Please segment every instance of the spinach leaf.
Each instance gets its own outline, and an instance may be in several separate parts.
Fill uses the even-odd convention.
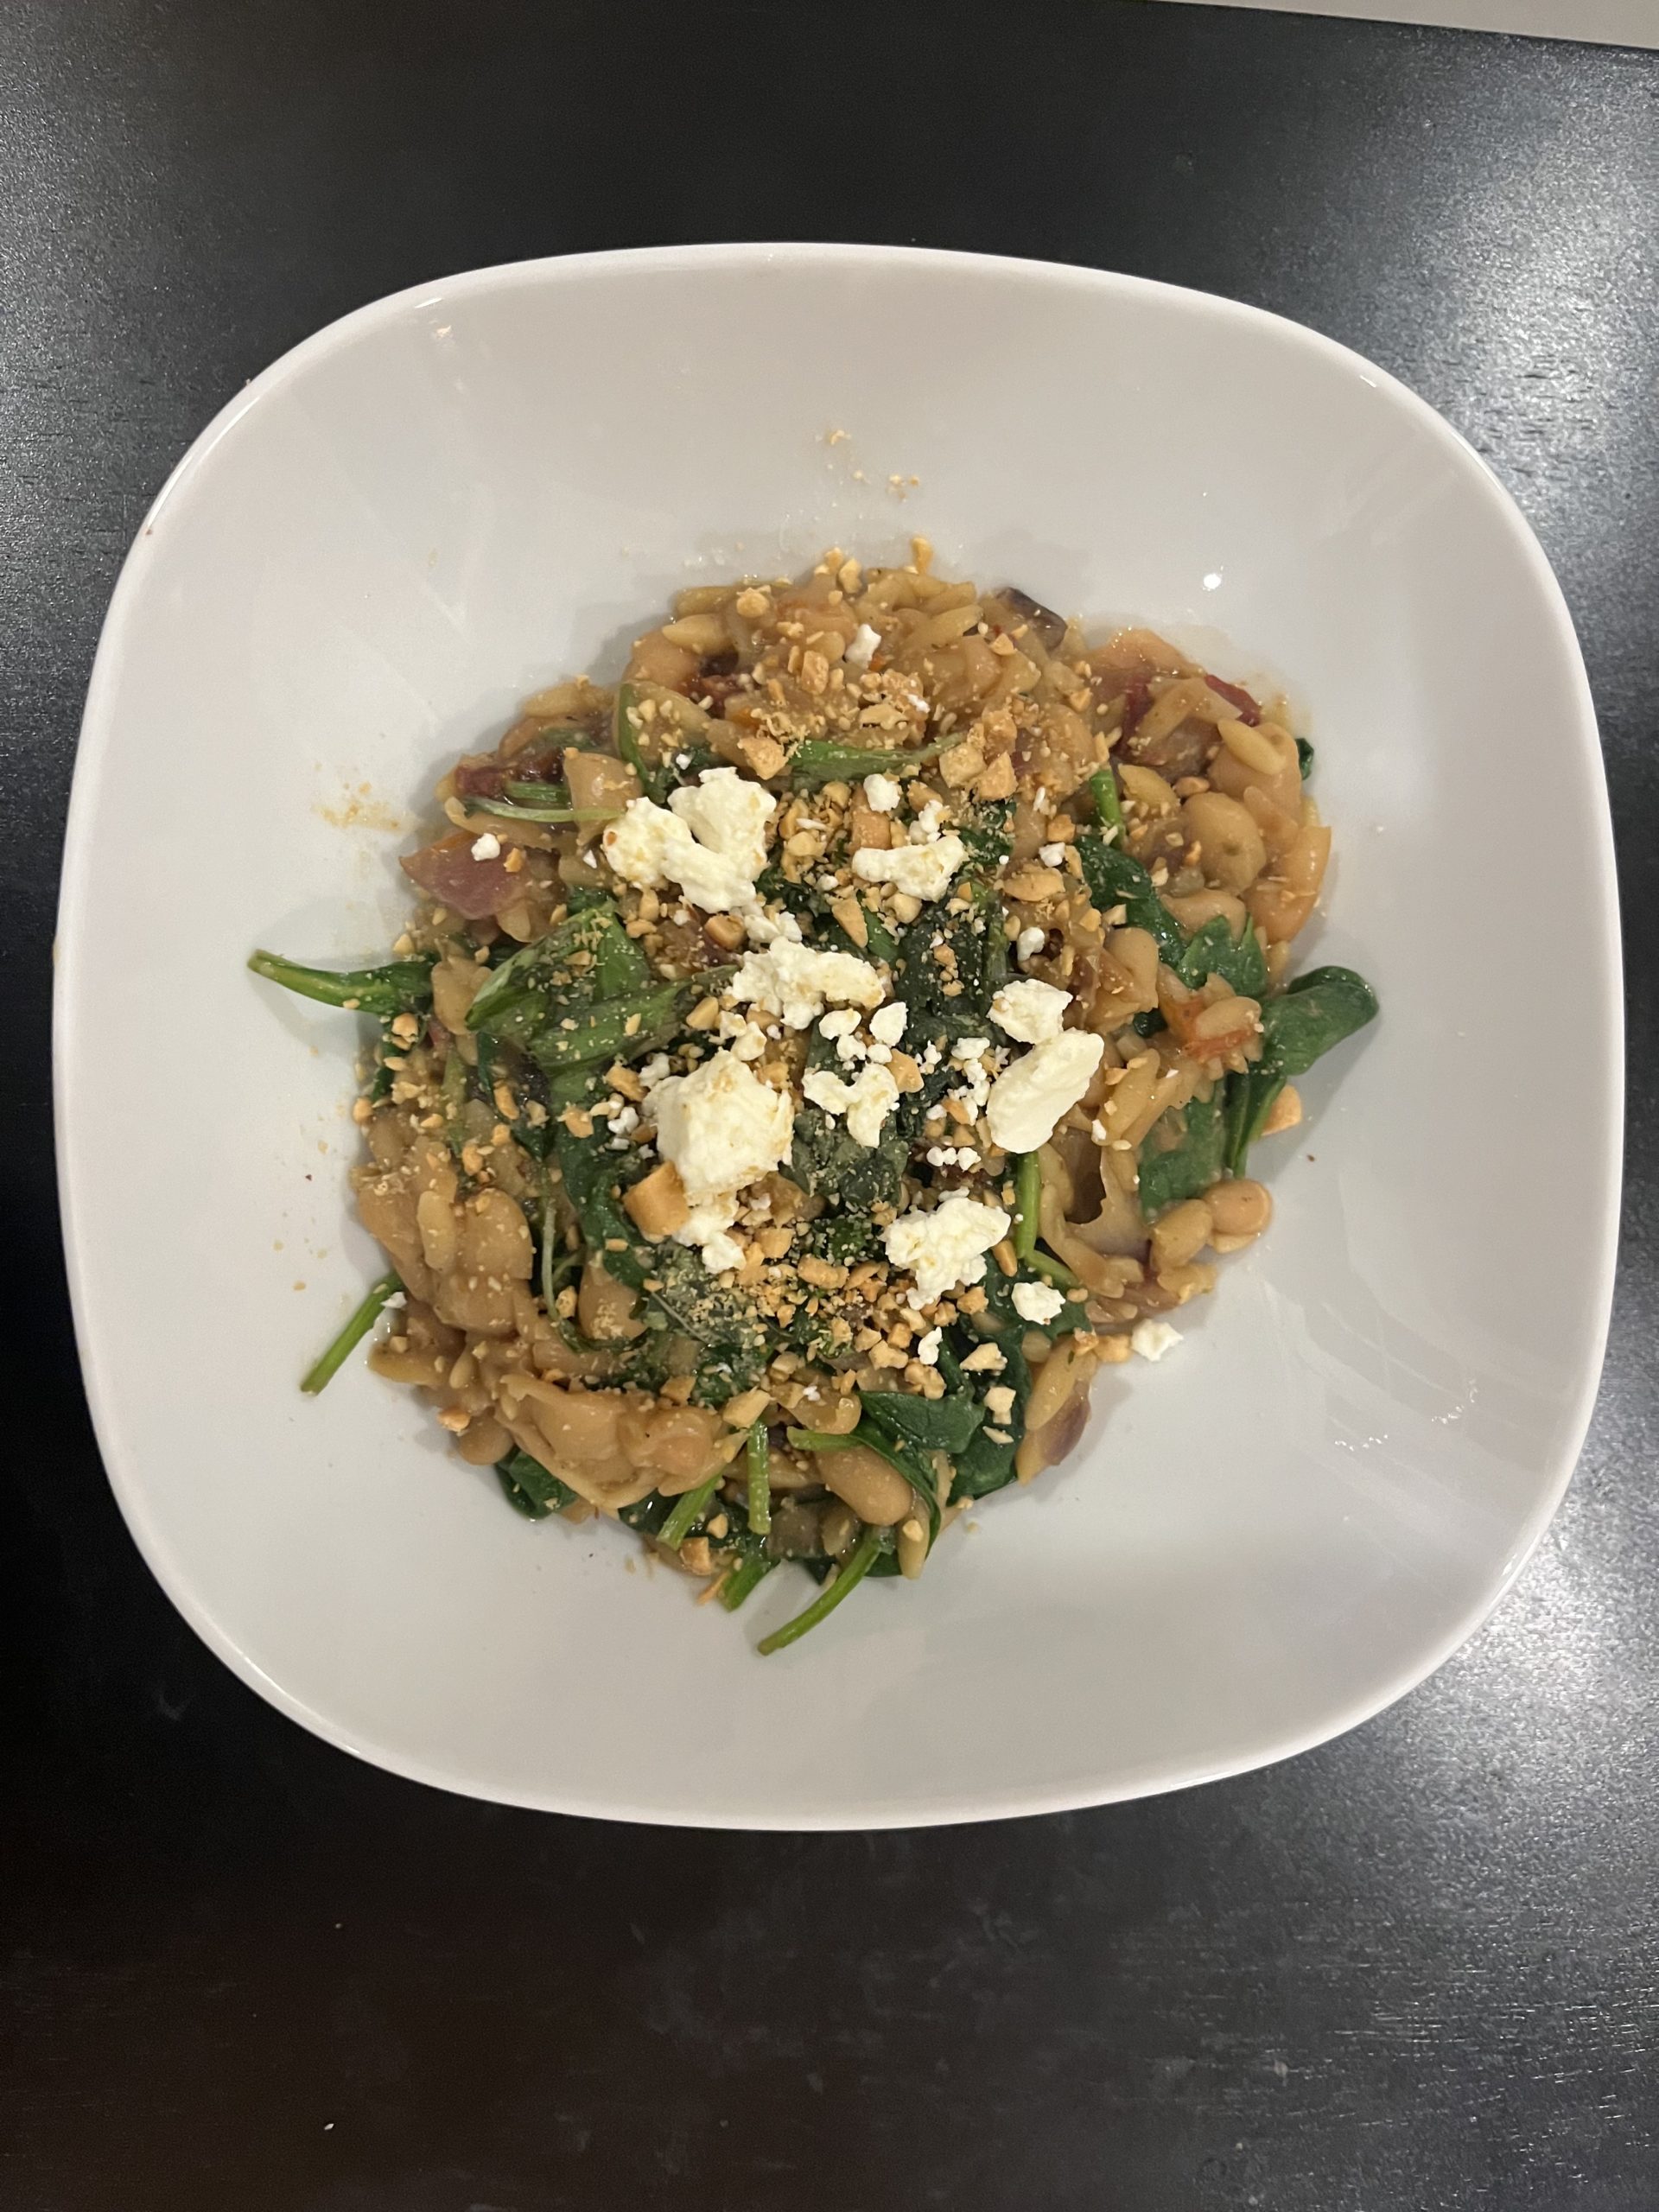
[[[467,1028],[523,1046],[558,1014],[627,993],[645,993],[652,979],[645,956],[622,927],[613,901],[607,897],[571,912],[565,920],[491,970],[467,1010]]]
[[[998,1339],[1006,1362],[1001,1372],[991,1376],[961,1376],[963,1385],[977,1381],[985,1388],[1000,1385],[1013,1389],[1016,1404],[1007,1419],[984,1421],[957,1459],[955,1476],[950,1494],[952,1501],[985,1497],[1015,1480],[1014,1456],[1024,1433],[1024,1409],[1032,1388],[1030,1370],[1016,1338]],[[987,1433],[991,1429],[997,1431],[997,1438]]]
[[[1208,1101],[1194,1098],[1184,1108],[1166,1112],[1142,1143],[1139,1157],[1139,1196],[1142,1214],[1148,1222],[1173,1204],[1200,1196],[1222,1175],[1225,1132],[1222,1088],[1217,1084]]]
[[[1306,1071],[1325,1052],[1369,1023],[1378,1013],[1378,1001],[1370,986],[1352,969],[1329,965],[1299,976],[1281,996],[1266,1001],[1262,1008],[1262,1048],[1261,1057],[1245,1074],[1230,1076],[1225,1109],[1225,1163],[1230,1174],[1241,1174],[1250,1145],[1258,1138],[1286,1082]]]
[[[1299,736],[1294,741],[1298,754],[1300,774],[1303,780],[1306,781],[1311,777],[1315,761],[1315,748],[1306,739]]]
[[[811,1195],[825,1200],[838,1222],[868,1229],[874,1208],[895,1209],[909,1153],[908,1141],[893,1119],[887,1122],[874,1147],[865,1147],[849,1133],[844,1118],[833,1118],[815,1104],[804,1101],[796,1113],[792,1150],[788,1169],[791,1179]],[[839,1068],[834,1044],[814,1028],[808,1049],[808,1068]],[[849,1228],[830,1232],[833,1242],[852,1234]],[[823,1257],[852,1257],[825,1249]]]
[[[915,1056],[930,1042],[938,1045],[947,1059],[950,1044],[965,1036],[988,1034],[990,1001],[1008,974],[1008,944],[1002,926],[1002,902],[992,885],[971,877],[958,885],[969,902],[965,912],[954,914],[925,912],[901,933],[893,957],[894,994],[907,1006],[906,1049]],[[940,938],[954,957],[954,965],[942,966],[934,955]],[[942,1072],[934,1094],[947,1087],[954,1074]],[[947,994],[946,984],[954,982],[963,986],[955,995]]]
[[[1147,930],[1157,943],[1160,962],[1178,969],[1186,942],[1177,921],[1159,896],[1149,874],[1141,863],[1096,832],[1085,830],[1075,840],[1092,904],[1103,913],[1117,905],[1125,907],[1128,925]]]
[[[405,1012],[424,1013],[431,1005],[430,959],[416,959],[355,970],[334,971],[304,966],[265,950],[256,950],[246,963],[251,971],[301,995],[335,1007],[389,1017]]]
[[[984,1408],[968,1396],[931,1400],[908,1393],[862,1391],[860,1395],[864,1415],[899,1444],[912,1446],[919,1450],[943,1450],[953,1458],[963,1452],[984,1420]]]
[[[646,1164],[639,1160],[621,1166],[601,1122],[589,1136],[578,1135],[561,1119],[556,1125],[555,1144],[564,1190],[589,1251],[602,1254],[607,1271],[645,1296],[647,1326],[690,1338],[700,1348],[695,1394],[701,1403],[716,1405],[759,1382],[771,1354],[772,1335],[754,1303],[741,1293],[724,1287],[705,1269],[699,1252],[668,1239],[652,1244],[643,1240],[620,1203],[621,1177],[634,1179]]]
[[[868,960],[892,960],[898,944],[887,923],[868,903],[861,900],[866,930],[865,943],[861,946],[843,928],[833,913],[831,898],[808,883],[790,880],[775,863],[764,870],[756,883],[757,894],[764,900],[781,905],[802,924],[804,935],[816,942],[823,939],[831,947]]]
[[[1238,995],[1261,1000],[1268,988],[1268,976],[1264,950],[1253,925],[1247,922],[1241,938],[1235,942],[1227,918],[1217,914],[1205,924],[1188,939],[1174,969],[1185,983],[1196,990],[1212,975],[1219,975]]]
[[[978,802],[961,811],[955,827],[976,868],[993,871],[1003,866],[1010,857],[1012,843],[1013,800]]]
[[[653,991],[594,1004],[584,1011],[556,1015],[537,1027],[524,1046],[535,1063],[550,1075],[561,1069],[640,1058],[671,1042],[683,1027],[684,1014],[709,986],[714,971],[705,971],[694,982],[661,986]]]
[[[523,1450],[515,1450],[495,1465],[495,1471],[508,1502],[524,1516],[534,1519],[543,1518],[576,1502],[577,1494]]]

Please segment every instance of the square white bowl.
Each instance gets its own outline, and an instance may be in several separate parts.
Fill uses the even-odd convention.
[[[1505,493],[1445,423],[1381,370],[1294,325],[1226,302],[1092,271],[917,251],[774,245],[621,253],[478,271],[381,302],[318,334],[250,385],[200,438],[159,498],[125,565],[99,649],[76,779],[61,907],[56,1068],[67,1245],[86,1380],[111,1482],[143,1553],[185,1617],[245,1681],[329,1740],[405,1775],[491,1798],[585,1814],[728,1826],[854,1827],[963,1819],[1098,1803],[1246,1769],[1332,1737],[1421,1681],[1487,1613],[1547,1524],[1583,1440],[1605,1336],[1618,1188],[1620,995],[1612,851],[1592,709],[1571,624],[1541,553]],[[1200,641],[1227,673],[1287,678],[1319,749],[1314,786],[1337,840],[1317,956],[1359,966],[1381,992],[1382,1020],[1309,1077],[1305,1128],[1270,1151],[1278,1217],[1160,1366],[1107,1370],[1084,1447],[1029,1491],[989,1500],[914,1584],[875,1585],[802,1645],[763,1662],[752,1646],[808,1589],[780,1573],[734,1618],[696,1608],[613,1529],[523,1522],[443,1448],[426,1408],[353,1362],[317,1402],[294,1385],[378,1262],[349,1213],[351,1023],[256,984],[241,963],[256,942],[321,961],[382,953],[408,908],[395,859],[448,758],[493,740],[520,696],[569,671],[618,669],[627,640],[685,583],[804,565],[829,543],[891,559],[919,530],[944,571],[1019,585],[1094,624],[1133,616]]]

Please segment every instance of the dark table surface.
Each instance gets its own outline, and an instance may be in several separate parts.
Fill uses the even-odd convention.
[[[11,0],[0,12],[0,864],[5,1344],[13,1361],[4,1479],[0,2202],[4,2212],[538,2212],[544,2208],[973,2208],[1649,2212],[1659,2201],[1659,1665],[1656,1655],[1656,842],[1659,841],[1659,55],[1108,0],[1033,8],[582,7],[502,0]],[[916,241],[1094,264],[1216,289],[1290,314],[1363,350],[1414,385],[1485,453],[1535,524],[1579,621],[1602,723],[1623,879],[1633,1049],[1629,1207],[1608,1372],[1584,1462],[1555,1527],[1494,1620],[1425,1688],[1357,1734],[1277,1770],[1167,1799],[1086,1815],[931,1834],[776,1838],[634,1830],[521,1814],[427,1793],[314,1742],[229,1677],[175,1618],[129,1542],[101,1473],[79,1388],[49,1179],[48,942],[78,715],[102,613],[127,540],[179,451],[245,378],[324,321],[402,284],[480,264],[601,245],[765,237]]]

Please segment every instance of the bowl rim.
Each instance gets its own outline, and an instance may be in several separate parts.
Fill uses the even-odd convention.
[[[1441,414],[1401,379],[1352,348],[1283,315],[1218,294],[1089,265],[909,245],[756,241],[612,249],[486,265],[402,288],[333,320],[282,353],[213,415],[170,471],[136,528],[101,625],[78,736],[60,876],[53,999],[54,1130],[63,1245],[82,1378],[101,1459],[122,1515],[142,1557],[187,1624],[232,1673],[283,1714],[339,1750],[416,1783],[495,1803],[646,1825],[770,1832],[833,1832],[931,1827],[1074,1811],[1155,1796],[1256,1770],[1325,1744],[1371,1719],[1425,1681],[1483,1626],[1527,1564],[1555,1514],[1579,1462],[1598,1395],[1611,1320],[1622,1188],[1624,1067],[1622,949],[1612,824],[1593,702],[1575,629],[1559,582],[1530,524],[1497,473]],[[1272,1744],[1162,1776],[1040,1788],[987,1786],[941,1801],[850,1811],[814,1807],[784,1817],[767,1808],[636,1805],[582,1789],[512,1789],[482,1785],[433,1762],[382,1746],[308,1704],[263,1671],[219,1623],[207,1599],[172,1557],[166,1535],[152,1517],[142,1473],[121,1451],[92,1315],[92,1262],[70,1166],[79,1083],[73,1014],[90,869],[87,829],[115,730],[111,708],[142,589],[137,565],[153,525],[242,418],[333,354],[410,311],[522,286],[552,285],[589,272],[650,273],[692,266],[747,270],[817,264],[950,272],[1168,302],[1221,323],[1269,328],[1281,342],[1359,377],[1416,423],[1443,456],[1496,509],[1537,587],[1553,648],[1574,694],[1569,741],[1595,796],[1596,899],[1603,956],[1599,986],[1606,993],[1601,1179],[1592,1334],[1554,1478],[1540,1491],[1496,1581],[1438,1638],[1339,1709]]]

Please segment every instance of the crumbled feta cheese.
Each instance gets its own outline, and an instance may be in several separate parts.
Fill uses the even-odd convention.
[[[654,1086],[648,1103],[657,1124],[658,1150],[677,1170],[692,1208],[731,1193],[782,1164],[791,1153],[794,1111],[789,1096],[763,1084],[733,1051],[720,1051],[697,1066],[689,1076],[668,1076]]]
[[[728,766],[704,771],[696,785],[683,786],[671,792],[668,804],[674,813],[689,825],[700,843],[740,868],[752,882],[766,867],[766,830],[778,804],[762,785],[741,777],[735,768]]]
[[[805,1029],[831,1002],[872,1008],[880,1005],[886,994],[880,976],[873,966],[849,953],[816,951],[780,937],[764,950],[747,953],[729,988],[732,997],[741,1003],[753,1003],[779,1015],[789,1028]]]
[[[918,844],[931,843],[940,837],[944,810],[943,802],[937,798],[929,799],[909,826],[907,832],[908,842]]]
[[[842,1007],[824,1014],[818,1024],[819,1033],[827,1039],[843,1039],[857,1029],[861,1016],[855,1007]]]
[[[1130,1341],[1135,1351],[1149,1360],[1157,1361],[1181,1341],[1179,1333],[1166,1322],[1153,1319],[1141,1320],[1132,1332]]]
[[[1103,1039],[1089,1032],[1072,1029],[1039,1043],[1010,1065],[991,1085],[986,1111],[993,1140],[1007,1152],[1031,1153],[1047,1142],[1061,1116],[1084,1096],[1104,1052]]]
[[[715,1274],[741,1264],[744,1250],[728,1233],[735,1217],[738,1205],[735,1193],[726,1193],[691,1210],[686,1221],[673,1233],[675,1242],[699,1250],[706,1270]]]
[[[890,1224],[884,1233],[884,1248],[891,1263],[912,1272],[922,1302],[931,1302],[952,1287],[970,1286],[984,1279],[987,1253],[1009,1232],[1010,1217],[1001,1208],[954,1192],[930,1211],[913,1208]]]
[[[639,1125],[639,1116],[637,1109],[632,1104],[618,1102],[614,1111],[610,1114],[608,1123],[613,1135],[626,1135],[632,1133]]]
[[[745,929],[750,943],[764,949],[782,939],[798,944],[802,941],[802,932],[798,921],[785,909],[780,909],[774,914],[762,910],[745,916]]]
[[[842,655],[843,664],[861,672],[867,669],[874,653],[880,645],[880,635],[869,623],[861,623]]]
[[[486,831],[479,836],[473,842],[470,849],[471,857],[476,861],[483,861],[499,858],[502,849],[499,839],[494,833]]]
[[[1009,1037],[1026,1044],[1037,1044],[1058,1035],[1063,1028],[1065,1010],[1071,1002],[1071,994],[1034,979],[1023,979],[1001,986],[991,1001],[991,1017]]]
[[[850,1066],[859,1064],[869,1057],[868,1050],[863,1039],[852,1033],[842,1035],[835,1040],[837,1057],[842,1065]]]
[[[643,887],[658,888],[670,880],[678,885],[687,899],[707,913],[743,912],[756,906],[754,882],[765,862],[764,845],[734,836],[736,853],[721,850],[702,842],[681,810],[670,811],[645,798],[631,799],[620,820],[607,824],[601,838],[605,858],[625,880]],[[719,824],[721,801],[715,800],[713,811],[699,810],[699,818],[713,827]],[[757,785],[741,787],[758,793],[769,815],[776,803]],[[697,799],[702,794],[683,789],[672,794],[673,800]]]
[[[1052,868],[1060,868],[1064,863],[1065,847],[1063,842],[1051,842],[1039,847],[1039,858],[1044,866]]]
[[[935,1326],[925,1332],[917,1342],[914,1348],[914,1357],[925,1366],[937,1366],[942,1339],[942,1329]]]
[[[835,1119],[845,1115],[848,1133],[860,1145],[872,1149],[879,1143],[885,1122],[898,1104],[899,1095],[896,1083],[887,1069],[870,1064],[850,1083],[843,1082],[825,1070],[809,1071],[802,1081],[803,1096]]]
[[[862,786],[866,804],[876,813],[888,813],[896,810],[901,803],[903,793],[900,783],[880,772],[865,776]]]
[[[880,1044],[891,1047],[898,1044],[904,1033],[907,1017],[907,1008],[901,1001],[894,1000],[880,1007],[871,1015],[868,1025],[871,1034]]]
[[[1020,930],[1015,943],[1016,957],[1022,965],[1040,950],[1046,940],[1046,931],[1034,925]]]
[[[1012,1294],[1012,1302],[1016,1312],[1021,1318],[1035,1325],[1042,1326],[1059,1315],[1066,1301],[1062,1292],[1052,1285],[1032,1281],[1016,1283]]]
[[[917,837],[922,822],[912,824],[910,842],[888,849],[861,847],[852,857],[853,873],[865,882],[890,882],[898,891],[928,902],[943,897],[968,855],[962,839],[953,831],[938,832],[938,814],[935,804],[924,810],[932,834]]]

